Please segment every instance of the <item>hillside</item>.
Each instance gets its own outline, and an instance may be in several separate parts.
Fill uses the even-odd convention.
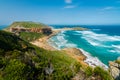
[[[1,31],[0,32],[0,80],[35,80],[56,80],[69,79],[73,76],[78,72],[80,68],[80,64],[75,60],[63,52],[59,51],[50,51],[42,49],[32,45],[27,42],[26,42],[15,35],[7,32]]]
[[[21,22],[16,22],[12,23],[9,27],[8,25],[8,29],[11,27],[21,26],[27,28],[36,28],[34,27],[39,28],[48,27],[48,26],[42,23],[31,22],[27,21],[19,21]]]
[[[50,35],[52,33],[52,29],[46,25],[41,23],[32,22],[28,22],[22,21],[24,22],[15,22],[11,24],[11,25],[4,29],[6,31],[8,31],[14,33],[18,36],[25,40],[26,41],[33,41],[39,38],[43,37],[47,35]]]

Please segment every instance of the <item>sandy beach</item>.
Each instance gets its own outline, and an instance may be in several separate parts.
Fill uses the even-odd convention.
[[[61,31],[57,30],[54,30],[52,34],[48,36],[43,37],[29,43],[33,43],[32,44],[45,49],[52,51],[57,50],[55,48],[50,45],[47,41],[49,38],[59,33]]]

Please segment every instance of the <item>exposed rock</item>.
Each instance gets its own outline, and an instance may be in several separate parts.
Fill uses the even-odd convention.
[[[23,32],[32,32],[41,33],[49,35],[52,33],[52,29],[48,27],[42,28],[30,28],[18,27],[12,27],[11,29],[10,27],[10,32],[16,33]]]
[[[45,69],[45,74],[48,74],[49,75],[53,73],[54,69],[52,63],[48,63],[48,65]]]
[[[116,80],[120,80],[120,64],[119,64],[114,61],[115,62],[109,62],[109,67],[111,76]]]

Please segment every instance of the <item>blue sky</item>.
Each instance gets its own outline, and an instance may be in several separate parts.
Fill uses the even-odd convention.
[[[120,24],[120,0],[0,0],[0,24],[9,24],[15,21],[29,21],[40,22],[48,24]]]

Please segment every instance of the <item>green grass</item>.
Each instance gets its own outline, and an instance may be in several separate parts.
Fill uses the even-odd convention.
[[[73,30],[81,30],[79,31],[84,30],[89,30],[89,29],[81,27],[74,27]]]
[[[49,51],[32,45],[25,41],[10,33],[2,31],[0,31],[0,80],[29,80],[27,79],[34,80],[32,79],[39,80],[64,80],[62,79],[67,80],[73,77],[80,69],[81,65],[74,59],[70,57],[66,53],[59,51]],[[50,65],[48,64],[52,64],[54,71],[50,74],[49,75],[45,73],[45,69]]]
[[[93,68],[89,66],[84,70],[86,71],[84,71],[87,77],[92,77],[90,76],[94,77],[99,80],[113,80],[110,74],[107,70],[105,70],[102,68],[98,66],[94,68]]]
[[[85,69],[85,73],[88,77],[93,75],[93,70],[95,70],[91,67],[89,66]]]
[[[99,77],[103,80],[112,80],[112,77],[111,77],[109,72],[100,67],[95,67],[94,71],[93,72],[95,76],[101,76]]]
[[[39,64],[38,62],[39,66],[38,69],[42,69],[47,66],[49,62],[53,64],[54,68],[54,70],[53,75],[52,73],[49,78],[49,76],[47,76],[47,79],[51,78],[53,80],[60,80],[64,79],[68,80],[69,79],[76,74],[79,70],[81,66],[78,62],[75,61],[77,60],[75,60],[65,53],[60,51],[46,51],[48,52],[44,51],[46,52],[43,51],[44,55],[42,54],[37,54],[42,57],[42,60]],[[41,73],[43,73],[42,71]],[[45,56],[47,57],[44,57]],[[42,62],[43,61],[45,62]]]
[[[41,33],[29,32],[21,32],[20,35],[20,37],[26,41],[33,41],[40,38],[45,36],[45,35]]]
[[[47,25],[40,23],[32,22],[28,22],[22,21],[24,22],[15,22],[11,24],[8,28],[9,29],[11,27],[17,27],[18,26],[28,28],[38,28],[47,27]]]

